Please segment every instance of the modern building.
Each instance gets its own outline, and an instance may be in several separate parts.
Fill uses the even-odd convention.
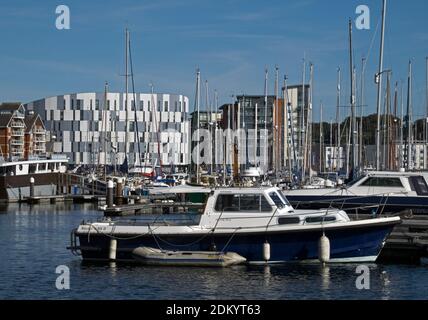
[[[303,152],[302,141],[306,128],[305,120],[307,116],[309,103],[309,85],[295,85],[287,87],[287,95],[283,87],[281,96],[276,99],[276,96],[267,96],[267,104],[265,101],[265,96],[255,95],[238,96],[236,100],[233,104],[225,104],[220,109],[223,113],[223,118],[221,123],[223,128],[244,128],[247,130],[255,130],[257,127],[257,155],[261,155],[267,147],[268,160],[269,168],[273,168],[280,169],[286,167],[295,166],[297,161],[301,161]],[[265,139],[261,135],[261,130],[267,130],[268,138],[268,145],[261,143],[260,139]],[[239,126],[237,120],[239,116]]]
[[[27,115],[24,106],[19,103],[3,103],[0,107],[0,158],[4,160],[28,160],[31,158],[38,158],[46,156],[46,131],[42,122],[39,116],[31,113]]]
[[[167,94],[152,94],[138,93],[134,103],[134,94],[128,94],[128,99],[124,93],[99,93],[91,92],[61,95],[42,99],[27,103],[26,108],[39,114],[52,138],[54,152],[66,154],[70,159],[70,163],[76,165],[120,165],[127,159],[129,166],[141,166],[164,165],[187,166],[189,162],[189,142],[190,126],[187,116],[189,109],[189,99],[183,95]]]

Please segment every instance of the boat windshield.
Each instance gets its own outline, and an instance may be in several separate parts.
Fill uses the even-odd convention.
[[[278,208],[281,209],[290,204],[288,202],[286,199],[281,193],[275,192],[271,192],[270,191],[269,196]]]
[[[360,181],[367,176],[363,175],[362,175],[347,183],[348,188],[349,187],[354,185]]]

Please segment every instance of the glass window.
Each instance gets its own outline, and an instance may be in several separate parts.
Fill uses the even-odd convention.
[[[269,193],[269,196],[278,208],[284,208],[287,203],[285,199],[283,200],[279,195],[277,192],[273,192]]]
[[[361,186],[378,187],[403,187],[400,178],[380,177],[371,177],[361,184]]]
[[[261,194],[222,194],[217,197],[215,208],[216,211],[231,212],[271,212],[271,207],[264,196]]]

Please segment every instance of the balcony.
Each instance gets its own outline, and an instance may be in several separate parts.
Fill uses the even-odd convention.
[[[24,130],[12,130],[11,135],[13,137],[24,137],[25,133],[24,134]]]
[[[23,122],[13,121],[11,123],[11,128],[25,128],[25,124]]]
[[[46,134],[46,130],[40,129],[37,129],[33,130],[33,133],[37,135],[44,135]]]
[[[44,143],[46,142],[46,138],[44,137],[36,137],[35,136],[34,141],[40,143]]]
[[[10,142],[11,145],[15,145],[22,146],[24,145],[24,141],[14,139],[13,138]]]
[[[23,149],[11,148],[11,151],[12,155],[17,155],[24,154],[24,150]]]

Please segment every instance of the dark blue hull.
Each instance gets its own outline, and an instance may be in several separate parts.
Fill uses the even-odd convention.
[[[341,209],[347,209],[352,208],[355,212],[357,207],[360,213],[365,211],[372,213],[374,209],[378,213],[398,213],[407,210],[412,210],[414,214],[428,214],[428,197],[416,196],[393,196],[389,197],[385,196],[369,196],[365,197],[344,195],[340,196],[335,195],[331,196],[305,195],[286,195],[287,198],[293,207],[297,209],[320,209],[332,206]]]
[[[318,242],[323,233],[320,229],[310,231],[285,231],[274,233],[255,233],[220,235],[199,236],[191,235],[171,235],[155,238],[150,234],[136,239],[117,240],[117,248],[116,261],[133,261],[132,250],[141,246],[160,248],[165,250],[188,251],[192,250],[196,251],[221,250],[234,252],[246,258],[249,263],[263,263],[263,244],[268,241],[271,248],[271,263],[301,261],[318,259]],[[335,262],[346,262],[375,261],[383,247],[385,241],[396,223],[389,223],[327,230],[326,235],[330,241],[331,259]],[[84,260],[108,260],[109,252],[110,237],[103,235],[92,235],[88,238],[88,234],[79,234],[79,239],[82,256]]]

